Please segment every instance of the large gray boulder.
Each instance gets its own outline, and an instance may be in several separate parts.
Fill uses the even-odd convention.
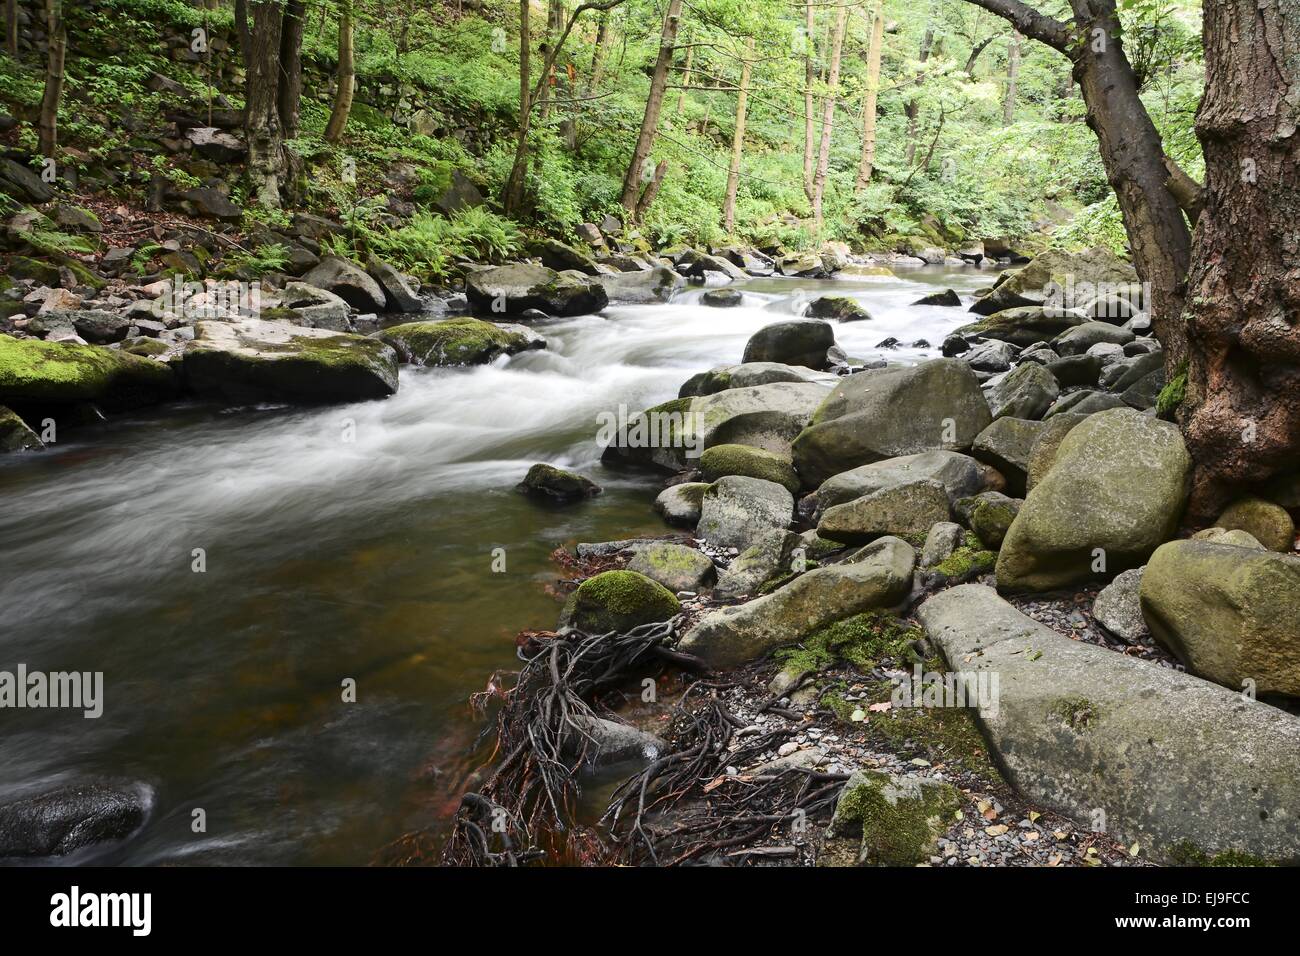
[[[843,472],[826,480],[817,490],[817,503],[819,511],[889,488],[925,479],[939,481],[952,501],[1000,487],[999,475],[970,456],[954,451],[936,450],[887,459]]]
[[[939,593],[922,604],[917,615],[950,667],[974,678],[997,679],[996,705],[973,713],[1016,791],[1091,828],[1100,828],[1126,846],[1136,843],[1157,860],[1173,860],[1190,848],[1207,855],[1235,851],[1279,862],[1300,863],[1300,778],[1294,766],[1300,718],[1189,675],[1063,636],[1023,615],[986,586],[964,585]]]
[[[836,382],[836,377],[829,373],[816,372],[805,367],[792,366],[775,362],[753,362],[737,365],[720,367],[694,375],[684,383],[679,391],[679,397],[708,395],[734,388],[744,388],[781,382],[822,383],[828,387]]]
[[[1187,499],[1192,462],[1177,426],[1124,408],[1094,415],[1065,435],[1048,476],[1032,489],[1006,536],[996,567],[999,588],[1012,591],[1047,591],[1140,565],[1176,530]]]
[[[1006,416],[994,420],[989,426],[977,436],[972,449],[973,457],[997,470],[1005,478],[1008,490],[1013,494],[1023,495],[1026,489],[1028,471],[1034,445],[1047,426],[1041,422]]]
[[[346,402],[386,397],[396,392],[398,356],[392,347],[374,338],[295,326],[283,322],[246,319],[235,322],[197,322],[194,338],[185,349],[182,368],[187,386],[199,396],[239,404],[263,402],[313,403]]]
[[[756,542],[733,559],[728,567],[720,574],[713,592],[715,598],[732,599],[757,593],[764,584],[792,571],[792,557],[796,549],[803,546],[802,536],[789,531],[775,529],[762,533]]]
[[[301,277],[303,282],[332,293],[362,312],[384,312],[388,309],[387,297],[381,285],[359,265],[337,256],[326,256],[314,267]]]
[[[763,533],[773,529],[788,529],[793,517],[794,499],[787,489],[774,482],[743,476],[727,476],[712,484],[703,496],[697,535],[714,547],[746,549],[756,542]]]
[[[971,311],[986,315],[1008,308],[1022,306],[1046,306],[1053,310],[1074,309],[1093,311],[1093,305],[1099,293],[1122,291],[1140,295],[1137,272],[1131,264],[1121,259],[1108,249],[1100,246],[1074,253],[1058,250],[1047,250],[1023,267],[1003,274],[992,292],[976,302]]]
[[[667,266],[659,266],[649,270],[597,276],[595,280],[604,289],[609,304],[619,305],[630,304],[654,304],[670,301],[675,294],[686,287],[686,278]]]
[[[993,313],[983,320],[960,327],[952,334],[969,340],[978,338],[997,340],[1022,347],[1045,341],[1087,321],[1081,313],[1046,309],[1041,306],[1027,306],[1007,309]],[[977,300],[977,307],[986,300]]]
[[[591,277],[574,272],[557,272],[543,266],[518,263],[471,272],[466,278],[466,293],[471,307],[476,313],[484,315],[517,314],[531,310],[538,310],[548,315],[564,317],[596,313],[608,305],[609,297],[603,285]]]
[[[922,479],[908,483],[892,486],[826,509],[817,527],[818,537],[846,544],[863,544],[887,534],[921,541],[935,523],[949,520],[951,514],[949,496],[943,484],[933,479]]]
[[[808,319],[799,319],[769,325],[755,333],[746,344],[742,361],[746,363],[755,362],[774,362],[817,369],[827,368],[827,351],[835,345],[834,333],[831,325],[827,321]]]
[[[1008,417],[1035,420],[1041,419],[1059,396],[1060,388],[1055,376],[1043,366],[1027,361],[1010,372],[989,391],[988,403],[993,419]]]
[[[967,365],[956,359],[939,359],[908,367],[891,367],[861,372],[841,380],[813,415],[810,426],[793,441],[794,463],[807,487],[816,487],[834,475],[876,461],[938,449],[966,451],[992,418],[976,377]]]
[[[1142,576],[1140,596],[1143,615],[1156,639],[1178,656],[1191,671],[1235,690],[1242,690],[1250,680],[1256,694],[1300,697],[1300,557],[1209,541],[1182,540],[1167,543],[1156,551]]]
[[[850,562],[811,570],[770,594],[742,604],[713,611],[702,618],[682,638],[678,649],[702,658],[714,667],[727,668],[759,659],[781,645],[793,643],[827,625],[874,608],[893,607],[909,594],[916,555],[911,546],[899,538],[887,537],[870,544]]]

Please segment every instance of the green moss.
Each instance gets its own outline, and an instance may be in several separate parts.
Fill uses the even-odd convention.
[[[965,579],[991,572],[996,564],[997,552],[984,550],[977,545],[971,546],[968,539],[968,545],[958,549],[942,562],[935,566],[934,570],[950,579]]]
[[[1050,713],[1062,720],[1067,726],[1078,732],[1085,732],[1093,725],[1100,715],[1098,708],[1094,703],[1082,697],[1064,697],[1055,701],[1049,709]]]
[[[1211,855],[1190,840],[1184,840],[1171,847],[1168,853],[1169,859],[1177,865],[1184,866],[1211,867],[1275,867],[1277,863],[1241,851],[1233,850],[1224,851]]]
[[[564,619],[579,629],[593,633],[624,632],[642,624],[668,620],[680,612],[680,605],[675,596],[660,584],[637,572],[624,570],[602,572],[586,580],[579,586],[565,610]]]
[[[502,328],[489,322],[471,318],[417,322],[390,327],[377,334],[377,338],[393,346],[404,360],[416,365],[439,366],[460,366],[486,363],[504,353],[510,353],[526,348],[529,340],[525,335]]]
[[[699,460],[699,465],[706,481],[713,482],[724,476],[737,475],[756,478],[780,484],[796,495],[800,489],[800,481],[791,463],[779,456],[764,449],[740,444],[721,444],[705,449]]]
[[[1186,398],[1188,379],[1187,362],[1183,361],[1179,366],[1174,376],[1162,389],[1157,397],[1156,410],[1159,417],[1164,418],[1172,418],[1173,414]]]
[[[949,784],[936,782],[896,781],[884,773],[860,771],[846,784],[836,808],[832,828],[835,838],[861,835],[860,860],[869,864],[889,866],[909,866],[925,862],[933,851],[937,839],[955,820],[961,809],[960,793]]]
[[[773,658],[782,663],[785,670],[802,673],[820,670],[845,661],[864,672],[869,671],[887,657],[911,662],[916,658],[908,643],[920,636],[920,631],[884,610],[873,610],[831,624],[813,633],[798,646],[777,650]]]
[[[169,392],[173,385],[172,373],[165,365],[135,356],[97,346],[26,339],[21,340],[0,334],[0,402],[41,402],[62,403],[103,400],[115,391],[132,392],[147,391],[161,393]]]

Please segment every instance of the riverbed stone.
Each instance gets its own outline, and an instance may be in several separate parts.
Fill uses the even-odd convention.
[[[302,282],[333,293],[361,312],[387,312],[388,302],[382,286],[358,264],[337,256],[325,256],[318,264],[302,276]]]
[[[1155,552],[1141,579],[1141,607],[1155,639],[1168,648],[1195,674],[1238,691],[1250,680],[1257,695],[1300,696],[1300,557],[1206,541],[1181,540],[1167,543]]]
[[[525,326],[514,324],[499,324],[466,317],[412,322],[389,327],[374,334],[375,338],[393,347],[402,362],[418,366],[464,366],[485,364],[502,355],[512,355],[525,350],[545,348],[546,340]]]
[[[892,486],[829,508],[824,511],[817,527],[818,536],[846,544],[862,544],[886,535],[892,535],[921,542],[933,524],[950,519],[950,503],[947,491],[942,483],[933,479],[923,479],[909,483]]]
[[[1013,498],[996,491],[988,491],[956,502],[954,509],[963,519],[985,549],[998,550],[1002,545],[1008,531],[1024,504],[1023,499]]]
[[[966,539],[966,530],[959,524],[949,521],[942,521],[934,524],[928,532],[920,554],[920,567],[927,568],[936,566],[949,558],[955,551],[964,546]]]
[[[0,405],[38,408],[92,402],[109,410],[128,409],[164,401],[176,395],[177,385],[173,371],[165,364],[119,351],[92,345],[16,338],[0,334]]]
[[[146,786],[120,786],[103,782],[90,782],[63,786],[34,795],[17,799],[0,806],[0,858],[32,858],[59,857],[100,844],[122,841],[136,832],[145,822],[152,804],[152,791]]]
[[[793,442],[794,464],[807,487],[817,487],[832,476],[866,464],[935,449],[966,451],[993,419],[973,371],[958,359],[937,359],[909,367],[890,367],[860,372],[842,379],[817,409],[809,425]]]
[[[809,318],[824,319],[840,322],[869,321],[873,318],[867,310],[855,300],[847,296],[823,296],[811,301],[804,314]]]
[[[1021,268],[1003,273],[991,293],[975,303],[971,311],[986,315],[1011,307],[1024,306],[1046,306],[1055,311],[1089,307],[1098,294],[1140,288],[1135,268],[1106,247],[1099,246],[1074,253],[1057,249],[1046,250]]]
[[[1069,432],[1076,426],[1087,419],[1087,414],[1066,413],[1043,420],[1042,429],[1031,448],[1025,482],[1026,491],[1031,490],[1046,476],[1054,462],[1061,443]]]
[[[962,796],[952,784],[929,777],[905,776],[870,770],[860,770],[853,773],[840,793],[827,835],[827,845],[819,859],[819,866],[837,863],[835,851],[840,842],[851,844],[854,864],[870,866],[917,866],[928,862],[938,851],[938,840],[961,814]]]
[[[0,406],[0,453],[19,451],[39,450],[45,447],[39,436],[15,413],[7,407]]]
[[[1012,308],[992,314],[980,321],[960,327],[951,334],[964,340],[989,339],[999,340],[1020,347],[1025,347],[1046,341],[1088,320],[1082,314],[1068,311],[1049,310],[1039,306]]]
[[[1300,774],[1295,773],[1296,740],[1300,738],[1300,719],[1275,707],[1243,700],[1240,690],[1223,688],[1185,673],[1064,636],[1020,613],[989,587],[964,584],[930,597],[916,612],[928,635],[953,670],[998,677],[997,707],[971,711],[1014,789],[1028,798],[1092,828],[1098,807],[1105,810],[1107,832],[1126,847],[1136,843],[1158,861],[1173,861],[1189,844],[1209,855],[1233,851],[1279,862],[1300,862]]]
[[[644,624],[669,620],[680,611],[680,604],[673,593],[657,582],[632,570],[623,569],[603,572],[585,580],[570,597],[561,614],[560,626],[575,628],[590,634],[624,633]]]
[[[283,322],[243,318],[235,322],[197,322],[194,339],[185,348],[183,363],[185,381],[198,396],[234,403],[277,402],[301,403],[346,402],[387,397],[397,391],[397,352],[384,342],[368,337],[299,327]]]
[[[936,450],[887,459],[846,471],[827,479],[817,490],[817,506],[820,511],[884,489],[924,479],[934,479],[942,484],[951,501],[989,490],[998,490],[1002,485],[1000,476],[993,470],[967,455],[955,451]]]
[[[1061,356],[1083,355],[1093,346],[1100,343],[1109,343],[1123,346],[1133,341],[1135,337],[1133,333],[1121,327],[1102,321],[1088,321],[1066,331],[1051,341],[1051,347]]]
[[[1095,414],[1068,433],[1062,443],[1048,475],[1031,491],[1005,537],[996,568],[999,588],[1014,591],[1047,591],[1088,580],[1098,572],[1093,569],[1099,554],[1104,555],[1106,572],[1113,573],[1140,565],[1176,530],[1187,499],[1192,462],[1177,427],[1127,408]]]
[[[679,397],[702,396],[736,388],[744,388],[783,382],[794,382],[805,383],[816,382],[826,384],[833,376],[802,367],[792,366],[774,362],[754,362],[739,365],[719,367],[693,376],[679,389]]]
[[[662,542],[639,548],[626,568],[641,574],[662,585],[674,594],[683,591],[698,592],[713,584],[716,572],[713,562],[699,551],[686,545],[669,542]]]
[[[1115,579],[1098,593],[1093,605],[1093,617],[1107,630],[1127,643],[1135,644],[1150,633],[1141,611],[1140,590],[1144,568],[1133,568],[1120,573]]]
[[[1226,530],[1241,530],[1247,532],[1270,551],[1289,552],[1293,550],[1296,537],[1296,526],[1287,510],[1272,502],[1255,496],[1247,496],[1230,503],[1213,525]]]
[[[616,305],[635,304],[655,304],[670,301],[675,294],[687,286],[686,278],[667,266],[658,266],[648,270],[598,276],[594,279],[605,291],[608,304]]]
[[[988,405],[993,419],[1005,417],[1033,420],[1041,419],[1060,394],[1060,387],[1054,375],[1044,367],[1035,363],[1023,363],[1009,373],[988,392]]]
[[[665,488],[656,498],[654,508],[670,525],[693,528],[699,521],[701,511],[703,495],[710,485],[706,482],[685,482]]]
[[[532,310],[539,310],[547,315],[565,317],[597,313],[609,303],[609,296],[602,284],[594,278],[570,271],[560,272],[542,266],[518,263],[473,272],[466,277],[466,292],[470,306],[477,313],[483,315],[509,314],[516,315]]]
[[[716,668],[731,667],[759,659],[781,645],[796,642],[829,624],[874,608],[894,607],[910,592],[916,552],[898,537],[881,538],[857,553],[852,561],[810,570],[772,593],[741,604],[713,611],[701,618],[681,640],[679,650],[698,656]]]
[[[602,490],[599,485],[584,476],[557,467],[546,463],[538,463],[531,466],[522,482],[516,486],[518,491],[531,497],[556,503],[568,503],[588,499],[601,494]]]
[[[747,476],[726,476],[711,484],[702,496],[701,517],[697,527],[697,535],[714,547],[745,549],[755,543],[761,534],[771,529],[788,529],[793,518],[794,500],[789,490],[777,483]]]
[[[1005,479],[1007,488],[1013,495],[1024,495],[1031,453],[1035,443],[1046,427],[1042,422],[1006,416],[996,419],[976,437],[972,450],[973,457],[998,471]]]
[[[713,592],[715,598],[729,600],[758,593],[763,585],[792,571],[792,556],[795,550],[804,546],[803,538],[793,532],[777,529],[760,534],[756,542],[733,559],[726,569],[719,574],[717,584]]]
[[[835,344],[834,332],[831,325],[826,321],[807,319],[800,319],[775,323],[761,329],[750,338],[744,350],[743,362],[774,362],[823,370],[828,365],[827,353]]]
[[[699,466],[706,482],[712,483],[727,475],[740,475],[776,482],[794,494],[800,490],[800,481],[788,457],[752,446],[736,444],[720,444],[706,449],[699,459]]]

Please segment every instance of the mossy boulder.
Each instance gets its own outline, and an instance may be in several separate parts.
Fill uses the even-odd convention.
[[[886,535],[895,535],[920,544],[934,524],[950,519],[950,501],[944,485],[936,480],[927,478],[885,488],[859,498],[828,508],[823,514],[817,528],[819,537],[847,544],[862,544]]]
[[[771,384],[779,382],[813,382],[827,377],[825,373],[818,373],[809,369],[772,362],[755,362],[745,364],[719,367],[693,376],[679,389],[679,397],[711,395],[722,391]]]
[[[869,321],[873,318],[866,309],[853,299],[846,296],[822,296],[811,303],[805,312],[808,318],[826,319],[840,322]]]
[[[627,631],[644,624],[669,620],[680,611],[680,604],[673,593],[649,577],[631,570],[612,570],[595,575],[582,583],[567,602],[561,616],[561,625],[596,634]]]
[[[1021,499],[1012,498],[998,492],[987,492],[957,501],[955,508],[984,548],[995,551],[1001,546],[1009,529],[1024,503]]]
[[[997,564],[998,588],[1015,591],[1048,591],[1085,581],[1103,572],[1111,574],[1141,565],[1176,530],[1187,499],[1192,462],[1177,426],[1128,409],[1117,409],[1092,416],[1065,436],[1049,474],[1031,491],[1007,533]]]
[[[137,407],[167,400],[177,393],[176,379],[168,366],[148,359],[101,347],[74,343],[22,339],[0,334],[0,404],[40,407],[92,402],[111,410]]]
[[[1140,295],[1137,273],[1132,265],[1105,247],[1098,246],[1082,251],[1047,250],[1023,267],[1002,274],[991,293],[976,303],[971,310],[986,316],[1007,308],[1026,306],[1048,306],[1055,311],[1090,306],[1100,292],[1129,292],[1133,295]]]
[[[375,338],[293,326],[287,323],[244,318],[235,322],[197,322],[195,339],[186,347],[183,360],[184,378],[191,389],[201,397],[239,404],[262,402],[312,403],[345,402],[387,397],[397,391],[397,354],[393,348]]]
[[[516,486],[518,491],[531,497],[556,503],[568,503],[594,497],[602,492],[600,486],[586,477],[556,467],[545,463],[538,463],[531,466],[522,482]]]
[[[627,570],[639,573],[662,585],[673,593],[685,591],[697,592],[712,584],[717,573],[712,561],[696,549],[678,543],[664,542],[644,546],[638,550],[627,566]]]
[[[1043,421],[1041,429],[1031,446],[1025,480],[1025,492],[1031,490],[1047,475],[1055,461],[1061,444],[1071,430],[1089,417],[1086,413],[1063,413],[1051,417]]]
[[[952,334],[969,340],[980,339],[993,339],[1024,347],[1053,338],[1087,321],[1086,317],[1076,312],[1046,309],[1040,306],[1008,308],[995,313],[980,321],[959,327]],[[976,307],[987,300],[977,300]]]
[[[913,866],[927,862],[938,850],[937,841],[961,816],[961,794],[952,784],[930,778],[905,776],[872,771],[857,771],[850,777],[840,795],[827,836],[831,841],[856,840],[856,864],[877,866]]]
[[[0,452],[39,450],[45,447],[39,436],[15,413],[6,407],[0,406]]]
[[[739,475],[762,479],[782,485],[795,495],[800,490],[800,481],[789,459],[764,449],[740,444],[722,444],[706,449],[699,459],[699,466],[706,481],[710,483],[729,475]]]
[[[525,350],[545,347],[545,340],[523,326],[497,324],[472,318],[457,318],[445,320],[412,322],[390,327],[377,333],[373,336],[393,347],[403,362],[419,366],[463,366],[485,364],[504,354],[511,355]]]
[[[1246,531],[1269,550],[1277,552],[1289,552],[1293,550],[1296,534],[1296,527],[1289,513],[1279,505],[1261,498],[1252,496],[1239,499],[1230,504],[1215,522],[1215,526],[1229,531],[1236,530]]]
[[[601,284],[588,276],[573,271],[557,272],[546,267],[520,263],[472,272],[466,279],[466,292],[472,309],[479,314],[517,314],[531,310],[539,310],[551,316],[574,316],[598,312],[609,303],[609,295]]]
[[[693,527],[699,522],[704,492],[709,488],[709,482],[685,482],[665,488],[656,498],[654,508],[670,526]]]
[[[1300,696],[1300,558],[1212,541],[1183,540],[1167,543],[1155,552],[1143,573],[1140,588],[1141,611],[1155,638],[1179,657],[1191,671],[1207,679],[1239,691],[1249,679],[1259,695]]]

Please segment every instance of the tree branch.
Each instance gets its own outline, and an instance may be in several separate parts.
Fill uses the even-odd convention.
[[[966,0],[969,2],[1012,23],[1022,34],[1044,43],[1063,53],[1067,53],[1071,32],[1069,25],[1044,14],[1019,0]]]
[[[1191,224],[1195,225],[1204,207],[1204,187],[1187,174],[1172,158],[1166,155],[1163,161],[1169,176],[1165,185],[1188,217]]]

